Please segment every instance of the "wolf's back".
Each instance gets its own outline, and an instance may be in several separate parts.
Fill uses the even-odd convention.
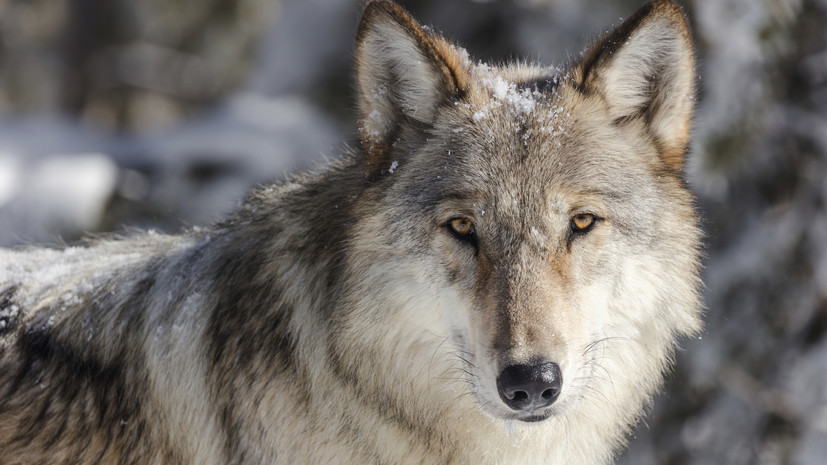
[[[171,300],[179,292],[167,282],[177,266],[176,258],[187,254],[193,242],[190,238],[147,234],[136,238],[102,242],[89,247],[73,247],[62,250],[41,249],[0,251],[0,420],[0,448],[4,454],[0,463],[60,463],[65,460],[81,463],[123,463],[154,456],[166,462],[167,448],[150,445],[164,429],[163,414],[148,401],[152,396],[151,353],[154,342],[149,329],[159,316],[153,314],[165,292]]]

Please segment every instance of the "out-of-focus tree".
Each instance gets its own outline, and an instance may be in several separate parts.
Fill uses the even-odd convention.
[[[247,0],[149,0],[137,2],[126,0],[10,0],[0,5],[0,106],[3,112],[58,112],[79,117],[106,126],[119,129],[154,127],[173,122],[215,103],[220,97],[243,83],[255,62],[256,48],[266,28],[272,21],[279,3],[275,1]]]

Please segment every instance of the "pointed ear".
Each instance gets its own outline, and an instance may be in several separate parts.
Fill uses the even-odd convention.
[[[401,129],[408,124],[431,125],[439,105],[462,97],[467,89],[469,79],[467,57],[465,53],[435,34],[425,30],[399,6],[387,0],[375,0],[368,3],[361,18],[357,34],[355,52],[359,93],[360,127],[360,139],[371,165],[379,164]]]
[[[671,1],[655,0],[646,5],[619,27],[596,42],[586,52],[582,60],[574,69],[577,86],[587,94],[594,94],[603,98],[614,121],[619,125],[640,119],[651,135],[663,159],[673,170],[681,171],[689,139],[695,92],[694,57],[690,32],[681,9]]]

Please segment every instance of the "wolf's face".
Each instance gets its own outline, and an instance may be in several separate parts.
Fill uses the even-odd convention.
[[[480,408],[493,418],[534,422],[571,411],[582,398],[611,402],[600,382],[614,389],[634,388],[611,380],[615,370],[635,370],[632,380],[657,378],[677,328],[696,328],[697,251],[698,234],[693,221],[691,197],[680,182],[693,96],[692,47],[681,12],[669,3],[653,3],[588,50],[581,62],[563,71],[518,65],[500,69],[471,63],[462,51],[422,29],[402,11],[387,2],[373,2],[367,8],[357,40],[365,169],[382,212],[372,220],[383,227],[370,229],[387,247],[391,263],[416,262],[423,288],[435,300],[443,326],[432,325],[433,331],[444,331]]]

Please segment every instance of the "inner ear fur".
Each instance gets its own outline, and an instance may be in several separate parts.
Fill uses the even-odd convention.
[[[462,98],[467,89],[469,80],[467,58],[462,51],[444,39],[420,26],[405,10],[389,0],[375,0],[368,3],[362,15],[357,33],[355,51],[359,99],[360,122],[359,133],[363,151],[367,159],[369,172],[387,164],[388,150],[405,125],[416,127],[432,125],[438,107],[444,103]]]
[[[575,68],[575,82],[584,93],[603,98],[613,120],[618,124],[642,118],[664,162],[672,169],[678,172],[682,170],[689,140],[694,101],[695,87],[694,55],[690,30],[681,8],[669,0],[656,0],[645,5],[619,27],[605,35],[588,48],[579,64]]]

